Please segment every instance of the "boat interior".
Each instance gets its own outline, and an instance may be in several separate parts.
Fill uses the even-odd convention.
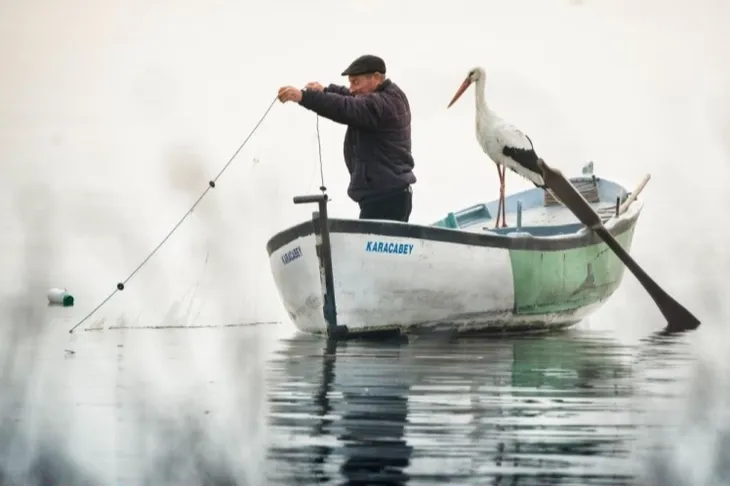
[[[434,226],[482,233],[486,232],[506,235],[513,232],[528,233],[535,236],[555,236],[575,233],[584,227],[571,211],[555,200],[551,193],[540,188],[535,187],[505,197],[506,227],[497,226],[496,218],[499,201],[495,200],[475,205],[456,212],[451,212],[444,218],[432,224]],[[605,221],[616,215],[618,206],[625,201],[629,194],[624,187],[614,182],[599,178],[591,174],[586,176],[569,178],[570,181]]]

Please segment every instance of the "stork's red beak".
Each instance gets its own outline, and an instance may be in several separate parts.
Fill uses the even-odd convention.
[[[468,76],[461,85],[452,99],[447,107],[448,108],[450,108],[466,90],[470,85],[472,82],[471,80]]]

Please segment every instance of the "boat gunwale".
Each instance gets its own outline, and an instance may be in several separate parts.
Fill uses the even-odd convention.
[[[545,236],[500,234],[488,232],[478,232],[419,224],[380,220],[328,218],[330,234],[351,234],[376,235],[380,238],[408,238],[481,247],[489,247],[510,250],[557,251],[583,247],[604,243],[594,232],[583,226],[575,233]],[[320,222],[311,219],[294,225],[275,234],[268,240],[266,247],[269,256],[298,238],[314,235]],[[635,200],[623,215],[617,219],[613,217],[605,223],[610,233],[616,237],[634,228],[644,204],[639,200]],[[529,230],[529,227],[523,227],[521,231]],[[514,228],[515,233],[521,232]]]

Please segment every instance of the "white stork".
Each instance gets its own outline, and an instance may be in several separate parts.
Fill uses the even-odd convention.
[[[500,211],[502,215],[502,227],[506,227],[504,206],[505,188],[505,167],[533,182],[538,187],[547,189],[537,162],[539,160],[530,138],[515,127],[505,121],[487,106],[484,93],[486,76],[484,68],[476,67],[470,71],[452,99],[447,108],[450,108],[472,83],[475,83],[476,117],[476,133],[477,139],[482,148],[492,161],[496,163],[500,181],[500,194],[496,228],[499,224]]]

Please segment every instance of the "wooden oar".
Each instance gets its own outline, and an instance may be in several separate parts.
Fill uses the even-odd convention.
[[[624,203],[620,205],[618,212],[618,216],[625,212],[634,200],[636,199],[650,179],[650,174],[647,174],[642,180],[637,187],[629,196]]]
[[[608,246],[634,275],[652,298],[667,321],[666,332],[678,332],[696,329],[700,325],[700,321],[690,312],[661,288],[639,265],[610,233],[603,224],[599,216],[585,199],[563,175],[560,171],[550,167],[543,161],[539,159],[538,164],[543,173],[543,177],[546,186],[552,190],[567,208],[571,210],[582,223],[592,229]]]

